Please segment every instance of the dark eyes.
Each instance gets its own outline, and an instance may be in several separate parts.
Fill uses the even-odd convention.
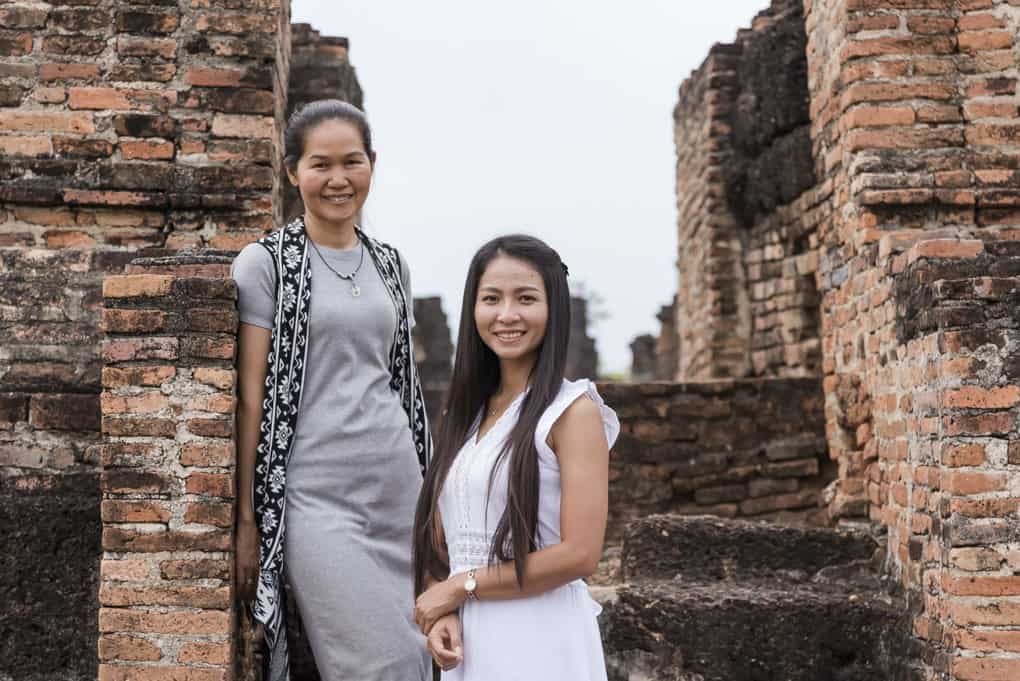
[[[535,296],[528,294],[524,294],[519,297],[519,299],[522,303],[529,304],[534,302],[537,300]],[[481,301],[485,303],[493,303],[498,301],[498,297],[490,294],[491,295],[485,295],[481,297]]]

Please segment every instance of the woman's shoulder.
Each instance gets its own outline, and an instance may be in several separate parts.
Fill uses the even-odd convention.
[[[566,425],[579,424],[583,427],[601,422],[610,446],[615,440],[619,432],[619,422],[615,411],[605,403],[594,382],[589,379],[570,380],[565,378],[556,397],[543,415],[539,431],[544,432],[543,439],[556,428]]]
[[[241,249],[239,253],[235,256],[232,266],[232,271],[236,279],[238,274],[253,271],[261,271],[265,270],[272,271],[273,267],[273,259],[270,252],[259,240],[248,244]]]

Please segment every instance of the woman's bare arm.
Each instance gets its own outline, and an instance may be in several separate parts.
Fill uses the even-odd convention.
[[[237,489],[236,555],[235,556],[237,587],[242,600],[254,599],[259,566],[258,537],[252,494],[256,454],[263,411],[262,407],[267,366],[267,360],[271,339],[271,331],[254,325],[241,323],[238,341],[238,398],[236,415]]]
[[[528,555],[522,585],[518,585],[512,561],[476,570],[476,596],[482,600],[503,600],[529,597],[543,593],[594,573],[601,557],[608,512],[608,446],[598,405],[589,399],[578,399],[567,408],[550,432],[550,444],[559,459],[561,483],[561,542]],[[463,587],[468,575],[461,573],[436,584],[419,598],[416,608],[416,620],[425,632],[438,617],[459,607],[467,597]]]
[[[238,393],[236,433],[238,494],[238,519],[254,522],[252,491],[256,454],[263,411],[262,407],[265,393],[265,382],[267,371],[267,360],[271,339],[271,330],[242,322],[238,342]]]

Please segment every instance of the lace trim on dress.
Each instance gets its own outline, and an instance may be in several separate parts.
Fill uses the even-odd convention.
[[[458,533],[450,547],[450,561],[451,571],[456,572],[483,566],[487,564],[493,535],[483,532],[466,530]]]

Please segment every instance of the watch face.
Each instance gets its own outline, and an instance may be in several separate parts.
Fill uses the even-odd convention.
[[[475,578],[471,577],[466,580],[464,587],[466,591],[471,592],[475,590],[477,582]]]

